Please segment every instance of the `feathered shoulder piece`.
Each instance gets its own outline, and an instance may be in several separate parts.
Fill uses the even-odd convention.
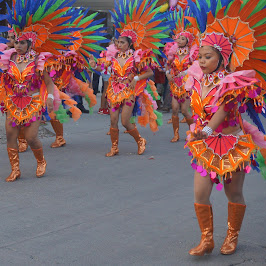
[[[171,60],[173,59],[175,54],[176,54],[178,46],[176,42],[174,41],[172,42],[170,42],[166,44],[164,48],[164,52],[170,61]]]
[[[1,55],[0,53],[0,69],[3,71],[8,70],[10,62],[11,57],[16,51],[13,47],[12,49],[6,50],[3,51]]]

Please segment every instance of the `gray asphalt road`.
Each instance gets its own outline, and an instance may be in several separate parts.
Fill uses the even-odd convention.
[[[71,122],[64,126],[67,145],[62,148],[52,150],[49,146],[55,137],[46,137],[42,139],[48,166],[46,176],[38,180],[35,176],[36,163],[30,150],[20,155],[22,178],[14,183],[5,183],[4,179],[10,172],[5,143],[0,145],[0,211],[1,215],[0,226],[0,265],[126,265],[170,265],[266,265],[266,183],[255,171],[247,175],[244,189],[247,206],[246,216],[240,233],[238,250],[236,254],[229,256],[220,255],[219,250],[226,233],[227,201],[223,192],[213,191],[212,199],[214,210],[215,242],[216,246],[212,255],[196,258],[188,255],[188,250],[200,241],[200,234],[193,207],[193,173],[187,151],[183,149],[187,125],[181,124],[181,140],[174,144],[169,142],[172,136],[171,125],[165,124],[171,114],[164,114],[165,125],[155,135],[146,128],[141,128],[140,132],[148,141],[147,150],[143,156],[137,156],[137,147],[132,137],[120,130],[120,155],[112,158],[107,158],[103,155],[110,149],[110,139],[106,135],[109,125],[109,117],[100,115],[96,113],[92,115],[85,114],[78,122]],[[51,131],[49,123],[46,128]]]

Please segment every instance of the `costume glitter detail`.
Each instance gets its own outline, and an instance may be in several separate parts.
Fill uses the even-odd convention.
[[[186,73],[188,69],[196,59],[198,54],[198,42],[197,35],[198,31],[189,24],[185,22],[185,15],[188,15],[188,11],[179,10],[179,12],[175,11],[170,14],[168,18],[169,22],[175,24],[175,30],[173,30],[173,39],[176,40],[180,36],[185,36],[187,40],[187,45],[184,47],[178,47],[177,41],[166,44],[164,51],[168,58],[167,62],[167,66],[173,79],[170,83],[170,88],[172,96],[180,103],[184,102],[186,98],[189,98],[189,94],[185,88],[185,84],[188,78]],[[179,56],[183,56],[182,60]]]
[[[229,183],[231,180],[232,172],[243,170],[248,173],[252,167],[258,170],[258,163],[255,157],[262,157],[258,149],[266,147],[264,137],[264,129],[257,114],[265,110],[264,98],[266,91],[262,88],[262,84],[257,78],[259,75],[253,70],[245,70],[255,68],[256,64],[252,66],[249,57],[252,53],[256,43],[254,36],[254,32],[251,28],[254,24],[248,19],[245,23],[244,18],[248,18],[254,8],[254,12],[258,12],[255,7],[258,1],[254,0],[249,6],[247,3],[239,6],[239,1],[235,1],[226,12],[228,17],[224,15],[224,19],[221,19],[223,11],[217,6],[216,14],[220,17],[215,19],[210,12],[207,17],[211,25],[207,25],[206,30],[202,36],[201,44],[205,46],[211,46],[220,51],[223,57],[225,66],[229,65],[233,71],[236,67],[240,71],[229,73],[224,70],[220,72],[207,75],[203,75],[198,62],[195,62],[188,71],[189,79],[186,85],[187,89],[192,88],[191,105],[195,121],[191,127],[191,131],[204,128],[222,105],[227,113],[225,120],[215,130],[215,132],[206,139],[191,141],[189,136],[187,145],[193,158],[192,163],[192,167],[204,176],[210,174],[212,181],[218,184],[217,189],[221,190],[223,178]],[[198,20],[197,22],[201,30],[205,31],[204,21],[201,21],[202,17],[196,6],[197,4],[188,1]],[[240,117],[246,110],[258,127],[256,128]],[[202,85],[210,88],[209,92],[202,98]],[[239,32],[235,23],[242,25],[243,32]],[[239,50],[240,42],[243,50],[242,56]],[[189,19],[196,26],[194,17]],[[207,6],[207,2],[204,1],[199,4]],[[228,128],[230,128],[230,134],[225,134]],[[260,59],[266,59],[260,54]],[[234,131],[234,127],[241,129]]]
[[[11,55],[16,51],[13,49],[10,50],[6,51],[5,55],[0,57],[9,57],[8,69],[2,76],[2,85],[5,90],[5,97],[2,104],[2,112],[7,112],[7,114],[10,118],[12,122],[12,126],[16,126],[21,125],[28,126],[31,122],[35,121],[41,117],[43,110],[44,112],[45,98],[47,96],[39,94],[39,89],[44,86],[44,82],[42,76],[40,72],[36,70],[37,66],[35,61],[29,62],[23,71],[21,73],[15,61],[11,60]]]

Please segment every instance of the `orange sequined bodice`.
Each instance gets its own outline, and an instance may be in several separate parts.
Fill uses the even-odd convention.
[[[8,82],[11,86],[6,86],[6,88],[9,94],[20,95],[27,95],[27,93],[31,90],[33,90],[32,86],[33,82],[33,77],[35,73],[35,63],[34,61],[29,63],[21,73],[17,65],[14,61],[10,60],[10,65],[8,70],[6,74],[7,74]]]
[[[129,86],[130,80],[131,82],[133,75],[134,77],[137,72],[137,70],[138,69],[134,68],[134,56],[130,56],[126,61],[123,67],[122,68],[117,58],[113,57],[112,59],[112,63],[111,68],[112,68],[111,79],[111,84],[114,91],[114,93],[118,93],[125,88]]]

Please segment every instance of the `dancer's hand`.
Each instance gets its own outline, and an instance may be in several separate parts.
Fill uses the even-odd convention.
[[[196,131],[192,133],[192,137],[190,141],[193,141],[200,140],[208,138],[208,137],[207,133],[199,129],[196,130]]]
[[[46,103],[48,113],[51,113],[53,110],[53,100],[51,98],[47,98]]]

